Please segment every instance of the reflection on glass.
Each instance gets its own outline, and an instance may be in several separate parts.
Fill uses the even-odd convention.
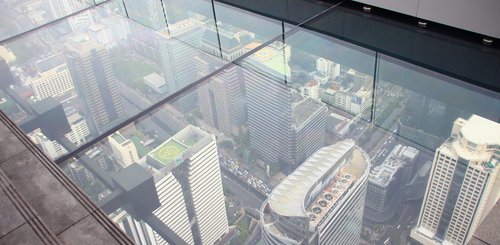
[[[166,22],[165,17],[162,6],[162,0],[146,0],[142,1],[130,0],[123,0],[123,4],[125,5],[126,9],[126,13],[128,14],[128,18],[154,30],[158,30],[167,26]]]
[[[465,87],[459,86],[462,82],[389,57],[381,55],[378,67],[377,98],[375,110],[375,124],[394,132],[398,131],[401,136],[430,149],[435,149],[444,142],[452,128],[453,123],[458,117],[469,118],[473,113],[493,120],[498,119],[500,100],[491,93],[484,94]]]
[[[8,64],[4,64],[6,74],[14,77],[5,89],[16,103],[25,111],[24,116],[14,108],[8,109],[27,133],[34,131],[32,135],[54,159],[64,155],[79,145],[99,136],[111,128],[168,96],[182,89],[198,79],[213,72],[224,64],[220,60],[192,47],[201,45],[205,31],[202,22],[196,19],[187,19],[174,24],[157,32],[128,21],[110,10],[107,5],[71,17],[49,28],[6,44],[2,46],[6,53]],[[49,127],[55,116],[48,116],[50,111],[59,111],[58,117],[67,132],[56,133]],[[196,94],[175,105],[183,111],[187,110],[197,101]],[[77,122],[71,118],[83,117],[83,123]],[[77,140],[72,137],[65,137],[66,134],[79,135]],[[75,132],[85,127],[85,133]],[[61,136],[64,142],[56,142]]]
[[[187,5],[183,0],[143,1],[129,1],[108,3],[1,46],[0,81],[0,106],[51,158],[68,157],[62,164],[64,170],[137,244],[211,244],[215,242],[236,244],[283,241],[296,242],[336,241],[341,240],[365,244],[382,243],[388,239],[394,244],[407,243],[411,229],[416,226],[435,150],[448,147],[446,139],[452,132],[452,140],[461,139],[463,133],[480,131],[459,124],[474,114],[495,121],[499,116],[498,94],[475,90],[455,80],[331,37],[301,27],[284,34],[292,25],[217,2],[198,0]],[[498,155],[476,165],[484,171],[494,171]],[[471,151],[482,149],[478,144],[461,140],[464,150]],[[435,228],[442,240],[447,223],[442,222]],[[97,142],[76,153],[75,148],[98,138]],[[498,146],[485,146],[488,154],[497,151]],[[446,221],[450,219],[451,202],[447,203]],[[455,185],[452,200],[459,199]],[[456,173],[463,177],[463,168]]]
[[[91,1],[79,0],[54,0],[42,1],[25,0],[21,1],[4,1],[0,2],[0,23],[3,23],[0,27],[0,40],[3,40],[50,22],[69,15],[91,6],[95,3]]]

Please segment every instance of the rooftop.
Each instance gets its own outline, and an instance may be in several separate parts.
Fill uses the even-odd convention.
[[[361,177],[363,172],[369,167],[369,159],[366,159],[359,149],[355,148],[355,144],[353,140],[345,140],[332,145],[324,147],[319,150],[310,157],[285,179],[273,190],[269,197],[269,205],[274,212],[282,216],[291,217],[308,217],[306,202],[310,199],[309,195],[311,190],[320,183],[321,178],[328,172],[337,171],[343,166],[339,160],[345,157],[349,154],[354,154],[352,158],[345,164],[351,167],[343,169],[346,173],[351,174],[355,178]],[[358,152],[358,157],[355,152]],[[350,172],[353,169],[357,170]]]
[[[325,104],[324,103],[308,97],[300,101],[293,105],[292,109],[293,111],[293,117],[295,121],[294,124],[296,128],[300,128],[303,124],[305,122],[313,115],[317,113],[322,110],[326,110]]]
[[[369,180],[372,183],[376,183],[377,185],[385,187],[393,180],[395,174],[403,167],[408,164],[411,164],[416,158],[418,154],[418,150],[410,146],[404,146],[398,143],[393,149],[389,155],[386,158],[382,164],[375,167],[373,169],[370,173]]]
[[[466,139],[476,144],[493,145],[500,145],[500,123],[480,117],[476,115],[472,115],[469,119],[461,129],[461,132]]]
[[[288,66],[288,62],[284,60],[287,59],[283,50],[278,50],[276,46],[272,45],[274,46],[269,46],[262,48],[258,50],[251,56],[253,60],[252,60],[254,64],[262,65],[268,68],[275,74],[279,76],[278,79],[282,80],[284,76],[289,77],[290,75],[290,70]],[[251,43],[245,47],[255,47],[261,44],[258,43]],[[285,49],[285,46],[280,47]]]
[[[178,163],[185,160],[185,158],[190,156],[184,156],[184,153],[189,149],[197,149],[198,145],[203,143],[203,139],[210,136],[209,134],[198,128],[191,125],[189,125],[177,133],[177,134],[163,142],[157,147],[149,152],[147,155],[155,161],[151,162],[149,161],[147,162],[158,170],[162,170],[164,165],[167,169],[171,169],[173,163],[176,162]],[[157,166],[157,162],[163,165],[161,166]]]
[[[126,139],[118,132],[113,134],[112,133],[111,138],[119,144],[125,143],[124,142],[128,139]]]

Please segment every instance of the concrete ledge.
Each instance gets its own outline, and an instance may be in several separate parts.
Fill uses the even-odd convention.
[[[0,244],[17,244],[21,243],[34,244],[133,244],[133,243],[83,192],[46,156],[36,146],[4,113],[0,111],[0,186],[2,192],[0,196]]]

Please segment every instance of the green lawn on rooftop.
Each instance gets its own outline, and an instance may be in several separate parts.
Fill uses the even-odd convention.
[[[125,83],[129,86],[137,89],[141,91],[147,91],[147,85],[144,83],[143,78],[148,75],[155,72],[160,73],[157,69],[151,65],[143,62],[142,61],[124,57],[122,56],[111,58],[112,66],[113,64],[114,73],[119,80]]]
[[[172,160],[176,158],[186,150],[187,148],[179,143],[173,140],[170,140],[152,153],[153,157],[157,160],[166,165],[167,164]]]
[[[139,158],[141,158],[146,155],[149,151],[149,149],[139,142],[142,140],[136,135],[132,135],[130,139],[132,141],[136,148],[139,156]]]

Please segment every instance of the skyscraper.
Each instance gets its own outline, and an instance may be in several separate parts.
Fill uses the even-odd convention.
[[[303,98],[299,92],[286,85],[285,81],[289,74],[287,62],[289,55],[288,47],[280,43],[275,43],[259,51],[244,62],[244,66],[249,68],[244,69],[245,86],[247,98],[248,120],[250,136],[250,144],[262,160],[274,164],[279,164],[284,172],[290,173],[309,156],[324,145],[325,140],[326,120],[327,109],[324,103],[310,98]]]
[[[235,65],[221,71],[217,76],[210,78],[208,82],[199,87],[197,91],[198,95],[200,110],[203,115],[205,123],[220,130],[227,135],[232,135],[238,132],[237,127],[242,125],[246,120],[246,101],[244,93],[244,87],[241,68]],[[244,54],[247,50],[243,47],[251,40],[250,34],[242,30],[238,31],[223,24],[218,24],[219,35],[218,39],[214,28],[207,28],[204,34],[201,46],[203,50],[215,56],[220,56],[221,50],[223,59],[232,60]],[[197,70],[201,73],[200,76],[207,75],[213,68],[214,64],[219,64],[219,62],[214,62],[213,58],[205,56],[203,57],[196,57],[197,61]],[[221,46],[218,45],[220,40]]]
[[[48,97],[55,97],[71,91],[75,88],[70,73],[66,64],[62,64],[58,66],[46,71],[40,73],[31,81],[31,85],[35,96],[37,100],[42,100]]]
[[[500,147],[500,124],[473,114],[468,120],[460,118],[455,120],[450,136],[436,151],[427,187],[417,225],[412,231],[411,236],[416,240],[424,244],[466,244],[482,221],[500,197],[500,177],[499,173]]]
[[[162,5],[162,1],[152,0],[139,1],[133,0],[124,0],[124,4],[127,8],[128,18],[141,24],[147,27],[152,29],[157,30],[166,26],[166,22],[163,11]]]
[[[162,206],[153,212],[158,217],[188,244],[212,244],[226,234],[229,228],[226,213],[222,183],[215,137],[194,126],[189,125],[172,137],[150,152],[147,157],[147,162],[154,174],[157,189],[161,205]]]
[[[103,45],[91,40],[85,35],[73,36],[73,39],[65,43],[67,61],[70,69],[71,75],[81,98],[85,103],[86,114],[91,116],[93,122],[92,127],[93,130],[99,130],[125,114],[125,112],[111,65],[109,52]]]
[[[358,244],[360,237],[367,181],[370,168],[370,158],[364,151],[356,146],[353,140],[349,139],[320,149],[309,158],[277,186],[270,195],[267,202],[261,207],[261,226],[264,244]]]
[[[138,221],[131,217],[125,210],[119,210],[109,216],[136,244],[141,245],[154,245],[167,244],[162,238],[160,242],[157,240],[158,236],[151,227],[142,221]]]
[[[193,57],[196,53],[195,48],[200,46],[204,30],[201,26],[205,23],[193,18],[189,18],[177,22],[161,30],[157,38],[158,52],[162,71],[168,87],[168,94],[173,94],[196,80],[198,75],[193,61]],[[195,107],[196,103],[196,93],[190,93],[179,99],[175,104],[181,111],[187,111]]]

